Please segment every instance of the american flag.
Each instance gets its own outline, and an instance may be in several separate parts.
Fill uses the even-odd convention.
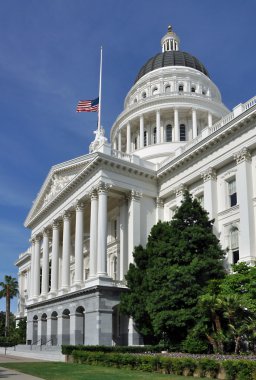
[[[97,112],[99,108],[99,98],[97,98],[93,100],[80,100],[78,103],[76,111],[79,112]]]

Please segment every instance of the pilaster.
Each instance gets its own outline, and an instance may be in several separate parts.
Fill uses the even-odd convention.
[[[237,166],[236,184],[237,188],[237,195],[239,207],[240,217],[239,244],[239,260],[244,261],[251,264],[255,262],[255,251],[254,220],[252,198],[252,178],[251,155],[248,149],[245,147],[238,152],[234,156]]]
[[[211,219],[215,219],[217,215],[217,176],[216,171],[214,168],[210,167],[205,171],[201,173],[201,177],[203,178],[204,184],[204,208],[208,211],[210,220]]]
[[[159,221],[163,221],[164,219],[164,202],[162,198],[158,197],[156,199],[156,224]]]

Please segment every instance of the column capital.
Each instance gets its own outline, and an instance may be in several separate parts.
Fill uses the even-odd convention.
[[[75,206],[75,210],[78,211],[83,211],[85,206],[85,202],[81,200],[79,200],[77,199],[74,205]]]
[[[137,191],[133,189],[133,191],[132,189],[128,195],[128,199],[130,200],[134,200],[139,201],[142,197],[143,196],[142,192],[138,191]]]
[[[31,236],[31,238],[29,240],[29,241],[33,246],[35,243],[35,235]]]
[[[164,202],[162,198],[158,197],[156,199],[156,207],[159,208],[163,208],[164,206]]]
[[[249,148],[244,147],[238,152],[233,155],[233,156],[235,160],[237,165],[243,162],[247,162],[251,161],[251,155],[249,150],[247,149]]]
[[[50,235],[50,229],[47,227],[43,228],[43,229],[42,233],[43,237],[49,237]]]
[[[98,199],[98,194],[96,189],[94,188],[93,187],[89,193],[89,197],[90,195],[91,200],[94,199]]]
[[[69,210],[64,210],[63,214],[62,215],[63,220],[65,221],[65,220],[69,221],[71,218],[71,211]]]
[[[176,197],[178,197],[184,194],[184,193],[187,189],[187,187],[183,184],[182,184],[175,189]]]
[[[98,195],[99,194],[107,193],[111,187],[111,185],[102,181],[100,181],[97,186]]]
[[[205,182],[209,180],[216,180],[217,178],[217,174],[215,169],[211,167],[209,168],[203,172],[201,174],[201,179],[202,177],[204,182]]]
[[[42,239],[42,235],[43,234],[39,233],[35,236],[35,242],[40,242]]]
[[[52,222],[52,229],[54,230],[58,230],[60,227],[61,223],[59,219],[54,219]]]

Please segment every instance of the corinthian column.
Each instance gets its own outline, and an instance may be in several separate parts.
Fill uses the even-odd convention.
[[[38,297],[40,293],[40,245],[41,237],[39,234],[35,239],[35,251],[34,270],[34,292],[33,296],[36,297]]]
[[[28,290],[29,290],[29,297],[30,299],[33,298],[34,292],[34,269],[35,251],[35,239],[33,236],[31,239],[31,260],[30,277],[30,286]]]
[[[110,186],[102,182],[100,182],[98,189],[98,197],[99,201],[98,206],[98,246],[97,269],[97,276],[107,276],[107,193]]]
[[[60,223],[56,220],[55,219],[52,225],[52,256],[51,277],[51,295],[55,295],[57,293],[58,287],[58,277],[59,257],[59,233]]]
[[[70,285],[70,258],[71,238],[71,233],[70,229],[71,219],[71,213],[67,211],[65,211],[63,215],[63,250],[62,271],[62,290],[67,291]]]
[[[84,203],[80,201],[79,200],[76,204],[76,219],[75,240],[75,280],[74,285],[77,287],[81,287],[81,286],[83,282],[83,273],[84,269],[83,260],[83,233],[84,225],[83,221],[84,211]]]
[[[98,216],[98,195],[96,191],[95,190],[91,192],[91,206],[90,227],[90,272],[90,277],[94,277],[96,275],[97,269],[97,238]]]
[[[43,253],[42,272],[42,296],[44,296],[44,297],[48,294],[49,290],[49,231],[48,229],[44,229],[43,234]]]

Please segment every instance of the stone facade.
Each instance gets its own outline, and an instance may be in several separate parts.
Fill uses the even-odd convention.
[[[173,64],[153,69],[138,78],[125,99],[124,110],[118,117],[111,130],[111,143],[107,142],[103,132],[99,134],[102,140],[90,145],[90,154],[53,166],[48,175],[25,221],[25,226],[31,229],[31,246],[18,258],[20,297],[17,318],[28,317],[27,343],[40,344],[140,344],[141,340],[131,319],[119,314],[120,293],[127,291],[125,276],[129,266],[133,261],[133,248],[139,244],[145,245],[152,226],[159,220],[170,220],[182,200],[184,190],[188,189],[201,203],[215,221],[213,230],[226,250],[226,266],[241,260],[254,265],[256,256],[255,237],[256,178],[256,97],[236,107],[230,112],[221,101],[221,94],[206,72],[186,65]],[[162,40],[162,52],[179,51],[180,40],[170,28]]]

